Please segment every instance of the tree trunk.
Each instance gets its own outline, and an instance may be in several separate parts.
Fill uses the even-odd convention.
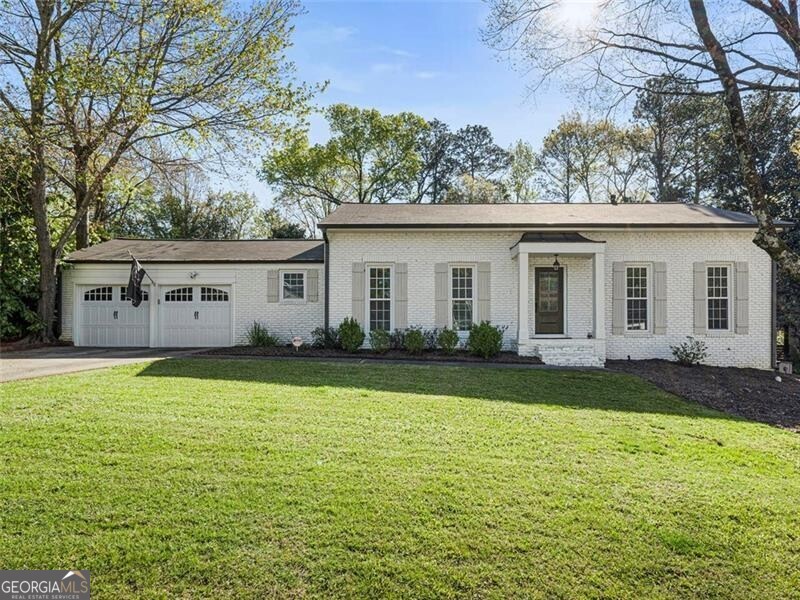
[[[75,161],[75,188],[74,195],[76,212],[79,213],[86,205],[88,192],[88,188],[86,180],[86,174],[88,166],[88,161],[80,147],[74,147]],[[88,247],[89,241],[88,210],[82,215],[77,224],[75,232],[76,248],[81,249]]]
[[[756,166],[753,149],[737,82],[728,62],[726,52],[711,30],[706,11],[704,0],[689,0],[697,31],[713,62],[715,69],[724,91],[723,98],[727,111],[746,189],[750,198],[754,214],[758,221],[758,228],[753,242],[768,253],[775,261],[792,279],[800,281],[800,255],[792,251],[779,235],[770,211],[770,202],[766,195]]]
[[[51,341],[54,337],[53,329],[56,297],[56,262],[52,246],[47,216],[46,197],[46,174],[43,153],[34,151],[30,197],[33,211],[37,242],[38,257],[40,266],[39,275],[39,297],[37,311],[41,324],[40,338],[44,341]]]

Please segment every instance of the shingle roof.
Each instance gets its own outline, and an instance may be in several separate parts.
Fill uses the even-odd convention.
[[[319,224],[320,229],[353,228],[448,228],[459,227],[482,228],[572,228],[581,229],[604,228],[668,228],[672,227],[705,228],[712,227],[731,228],[756,228],[756,219],[750,215],[704,206],[679,203],[595,204],[532,203],[522,204],[342,204]]]
[[[67,262],[84,263],[130,262],[130,252],[142,263],[182,263],[186,262],[225,263],[245,263],[262,262],[273,263],[296,262],[324,263],[324,243],[319,240],[164,240],[114,239],[72,253],[67,257]]]

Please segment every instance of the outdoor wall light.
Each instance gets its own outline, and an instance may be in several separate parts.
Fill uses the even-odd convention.
[[[553,270],[556,271],[560,268],[560,264],[558,260],[558,254],[555,254],[554,257],[555,259],[553,265]]]

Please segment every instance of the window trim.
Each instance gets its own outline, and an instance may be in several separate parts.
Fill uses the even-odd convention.
[[[471,325],[477,324],[475,319],[477,304],[477,263],[465,262],[453,262],[448,264],[448,328],[455,330],[461,336],[468,336],[470,330],[459,330],[455,328],[453,317],[453,304],[454,300],[464,300],[463,298],[455,299],[453,296],[453,269],[458,268],[470,268],[472,271],[472,287],[471,291],[472,311],[472,320]]]
[[[395,326],[395,272],[394,263],[379,263],[365,263],[365,273],[364,277],[365,287],[365,294],[364,299],[365,303],[364,330],[367,335],[371,330],[370,317],[371,303],[372,299],[370,296],[370,270],[374,268],[389,268],[389,321],[390,325],[388,333],[394,332]]]
[[[114,285],[101,285],[91,284],[83,291],[82,298],[82,303],[97,303],[114,302]],[[98,290],[109,290],[108,294],[108,298],[87,298],[87,295]],[[104,296],[106,292],[102,292]]]
[[[705,284],[705,323],[707,335],[726,335],[731,334],[735,331],[734,318],[734,304],[733,287],[735,283],[733,279],[735,271],[733,267],[733,263],[727,262],[706,262],[704,278]],[[714,299],[726,299],[728,316],[727,323],[727,328],[713,329],[709,327],[709,302],[712,298],[709,295],[709,286],[708,282],[709,268],[726,268],[727,274],[727,291],[726,296]]]
[[[308,278],[305,270],[292,269],[294,270],[279,270],[279,299],[281,303],[290,304],[301,304],[307,302],[308,292]],[[303,279],[303,298],[284,298],[284,275],[301,275]]]
[[[625,287],[624,306],[624,335],[653,335],[653,330],[654,283],[653,278],[654,270],[653,263],[645,262],[626,262],[624,274]],[[644,268],[646,271],[646,309],[647,327],[644,329],[629,329],[628,322],[628,300],[637,298],[629,298],[628,293],[628,268]]]

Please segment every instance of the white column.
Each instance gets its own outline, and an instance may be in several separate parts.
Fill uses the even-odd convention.
[[[600,340],[604,340],[606,335],[605,322],[605,266],[604,253],[600,252],[596,252],[593,256],[593,277],[594,299],[594,338]]]
[[[529,252],[519,252],[517,257],[519,269],[518,288],[519,299],[518,314],[518,345],[523,345],[528,343],[529,335],[528,316],[529,288]]]

